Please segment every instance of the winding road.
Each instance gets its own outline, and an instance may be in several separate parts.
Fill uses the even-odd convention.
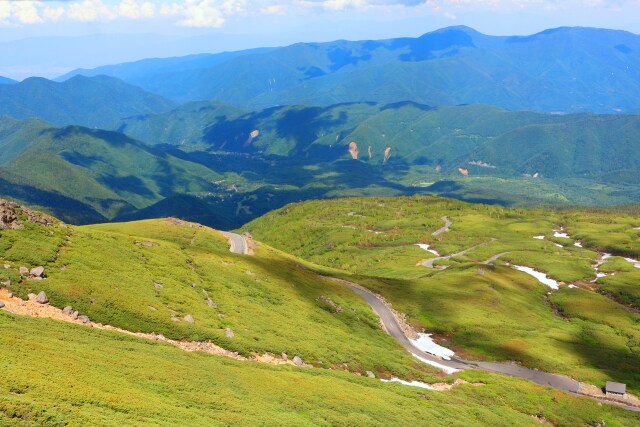
[[[452,221],[451,221],[446,217],[448,216],[444,216],[440,218],[444,221],[445,221],[445,226],[444,226],[441,228],[432,233],[432,236],[437,236],[441,234],[449,231],[449,227],[452,225]]]
[[[348,287],[365,299],[365,300],[379,316],[387,332],[403,346],[408,352],[417,357],[431,361],[449,368],[460,370],[475,368],[479,368],[489,371],[527,379],[542,385],[548,386],[572,393],[578,393],[580,382],[561,375],[551,374],[527,368],[511,363],[478,362],[455,358],[448,360],[425,352],[419,349],[407,338],[391,310],[374,294],[355,284],[342,280],[338,281]]]
[[[248,245],[246,239],[241,235],[234,233],[221,231],[221,235],[222,234],[229,239],[230,247],[230,251],[237,254],[248,255]]]

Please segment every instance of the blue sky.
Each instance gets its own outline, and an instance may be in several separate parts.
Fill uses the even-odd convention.
[[[561,26],[590,26],[625,30],[640,34],[640,0],[338,0],[105,0],[27,1],[0,0],[0,75],[19,78],[35,75],[51,77],[77,67],[93,67],[107,63],[128,61],[150,56],[159,57],[267,46],[285,45],[301,41],[326,41],[338,39],[369,39],[419,35],[440,28],[453,25],[467,25],[487,34],[498,35],[530,34],[549,28]]]

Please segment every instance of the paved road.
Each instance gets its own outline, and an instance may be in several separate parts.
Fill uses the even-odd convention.
[[[221,233],[229,239],[230,247],[230,251],[237,254],[248,255],[248,246],[246,241],[244,237],[238,234],[229,232],[225,232],[221,231]]]
[[[478,362],[455,358],[448,360],[426,353],[415,347],[405,335],[390,309],[374,294],[354,284],[340,279],[339,282],[350,288],[359,295],[363,297],[379,316],[388,333],[394,338],[408,351],[412,354],[454,369],[461,369],[480,368],[489,371],[527,379],[542,385],[548,386],[572,393],[577,393],[579,389],[579,382],[567,377],[543,372],[527,368],[511,363]]]
[[[432,233],[432,236],[437,236],[441,234],[449,231],[449,227],[453,224],[452,223],[446,216],[441,217],[441,218],[444,222],[445,220],[445,226],[439,229]]]
[[[482,243],[477,245],[476,245],[460,252],[445,256],[442,256],[424,261],[421,265],[428,268],[434,268],[433,263],[439,260],[447,260],[464,255],[473,250],[487,243]],[[490,242],[496,241],[498,239],[492,238]],[[502,255],[504,254],[499,254]]]
[[[447,360],[442,358],[425,352],[414,346],[404,333],[390,309],[380,300],[373,294],[354,284],[343,280],[335,279],[351,289],[366,300],[366,301],[379,316],[388,334],[398,341],[408,352],[418,357],[432,361],[450,368],[462,370],[471,368],[464,363],[452,360]]]

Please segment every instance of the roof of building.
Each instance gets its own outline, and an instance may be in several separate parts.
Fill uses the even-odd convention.
[[[610,392],[622,394],[625,394],[626,390],[626,384],[614,382],[607,382],[605,388],[606,392]]]

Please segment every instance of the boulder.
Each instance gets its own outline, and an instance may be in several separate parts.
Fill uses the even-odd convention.
[[[303,366],[304,364],[303,360],[298,356],[295,356],[293,359],[293,363],[297,366]]]
[[[158,289],[159,289],[163,288],[163,285],[159,283],[155,282],[153,282],[154,287]]]
[[[73,312],[73,310],[71,306],[67,306],[62,309],[62,313],[66,315],[71,315]]]
[[[29,273],[29,269],[26,267],[23,266],[19,267],[19,274],[22,275],[28,275]]]
[[[81,321],[82,323],[86,324],[90,323],[90,320],[88,316],[84,315],[79,315],[77,319]]]
[[[156,247],[161,246],[158,243],[154,242],[147,241],[143,241],[142,244],[143,246],[150,247]]]
[[[7,287],[11,286],[11,280],[8,280],[4,282],[1,282],[2,286]]]
[[[207,305],[210,307],[214,308],[218,308],[217,304],[209,297],[207,299]]]
[[[72,319],[76,320],[77,319],[79,318],[79,313],[78,311],[74,311],[71,315]]]
[[[224,332],[225,336],[225,337],[229,338],[233,338],[234,337],[234,333],[230,328],[226,328]]]
[[[47,304],[49,301],[47,296],[45,292],[43,291],[42,291],[36,296],[35,301],[36,302],[40,304]]]
[[[370,378],[376,378],[375,374],[371,371],[366,371],[366,375]]]
[[[34,277],[43,277],[45,269],[41,266],[39,266],[32,268],[30,271],[30,275]]]
[[[287,354],[283,352],[281,355],[282,359],[286,361],[288,360],[288,356]]]
[[[189,314],[184,317],[184,321],[188,322],[189,323],[194,323],[194,319],[192,315]]]
[[[0,308],[1,308],[5,307],[5,303],[1,301],[0,302]]]

